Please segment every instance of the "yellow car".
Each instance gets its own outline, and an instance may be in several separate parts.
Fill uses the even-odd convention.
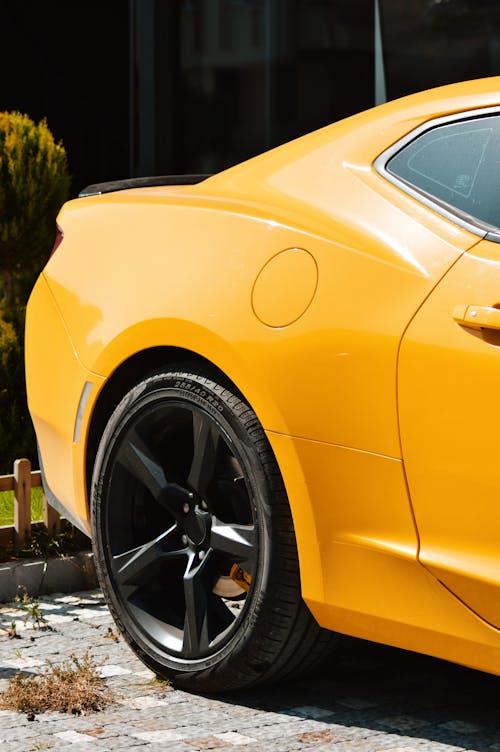
[[[50,501],[93,539],[101,585],[118,625],[145,664],[189,690],[216,691],[281,679],[320,662],[339,632],[414,650],[500,675],[500,77],[439,88],[398,100],[339,122],[208,178],[142,179],[93,186],[61,209],[58,245],[35,286],[28,305],[26,353],[29,405],[38,438],[45,488]]]

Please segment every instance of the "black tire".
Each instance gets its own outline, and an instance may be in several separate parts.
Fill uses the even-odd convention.
[[[94,549],[100,583],[116,623],[136,653],[156,673],[191,691],[217,692],[284,678],[318,662],[329,648],[333,635],[319,627],[301,599],[299,569],[292,520],[282,479],[265,433],[251,408],[229,388],[188,366],[151,375],[132,389],[116,408],[103,434],[96,459],[92,483],[91,506]]]

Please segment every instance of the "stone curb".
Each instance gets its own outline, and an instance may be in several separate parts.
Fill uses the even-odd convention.
[[[93,552],[80,552],[77,554],[60,558],[19,560],[11,562],[0,562],[0,602],[12,601],[19,592],[19,588],[25,588],[30,596],[54,593],[69,593],[93,589],[98,586],[93,556]]]

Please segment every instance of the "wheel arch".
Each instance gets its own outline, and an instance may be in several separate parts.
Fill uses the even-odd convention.
[[[107,422],[123,397],[137,382],[156,370],[178,364],[187,364],[206,369],[219,383],[223,383],[252,408],[264,428],[286,489],[294,523],[301,570],[303,594],[321,600],[323,596],[323,581],[319,553],[317,549],[317,522],[301,462],[295,450],[293,439],[285,433],[266,431],[265,417],[270,418],[269,410],[276,409],[276,405],[269,403],[269,395],[264,396],[257,386],[252,385],[251,395],[246,388],[239,388],[234,379],[212,360],[191,349],[175,346],[158,345],[150,347],[130,355],[112,371],[96,400],[89,423],[84,461],[86,505],[90,510],[90,493],[93,470],[99,444]]]
[[[226,374],[211,361],[199,354],[188,349],[172,346],[155,346],[131,355],[119,365],[107,380],[98,397],[92,413],[88,428],[85,458],[85,475],[87,491],[87,504],[89,500],[89,494],[94,464],[100,440],[108,420],[121,400],[130,388],[139,380],[155,370],[163,367],[167,367],[175,363],[189,363],[205,367],[216,376],[224,381],[243,399],[248,402],[236,385]]]

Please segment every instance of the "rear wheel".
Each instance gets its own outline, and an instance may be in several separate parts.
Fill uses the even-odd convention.
[[[316,662],[328,648],[333,635],[319,628],[301,599],[298,562],[291,516],[281,477],[263,429],[249,406],[229,389],[203,373],[178,369],[152,375],[133,388],[117,407],[103,435],[96,460],[92,485],[92,524],[97,567],[102,587],[116,622],[135,651],[154,671],[191,690],[219,691],[282,678]]]

